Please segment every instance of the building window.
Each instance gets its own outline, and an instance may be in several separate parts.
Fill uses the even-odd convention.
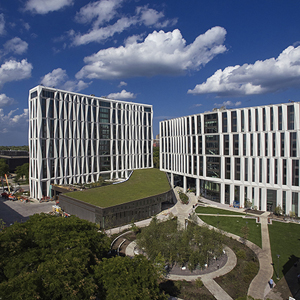
[[[202,136],[198,136],[198,154],[202,154]]]
[[[278,108],[278,129],[281,130],[282,130],[282,108],[280,105]]]
[[[265,156],[268,156],[268,133],[265,133]]]
[[[290,156],[293,157],[297,157],[297,133],[295,132],[290,132]]]
[[[297,218],[298,216],[298,193],[296,192],[292,192],[292,210],[295,214]]]
[[[235,180],[240,180],[240,158],[235,158]]]
[[[259,132],[257,135],[257,155],[260,156],[261,156],[261,150],[260,152],[261,148],[261,135]]]
[[[273,107],[271,107],[270,110],[270,130],[273,131],[273,127],[274,113]]]
[[[247,148],[246,139],[246,134],[243,134],[243,155],[246,156],[247,150],[246,152]]]
[[[244,110],[242,110],[241,113],[241,131],[244,132]]]
[[[288,130],[294,130],[294,105],[289,105],[288,108]]]
[[[244,180],[247,181],[248,181],[248,158],[245,158],[245,164],[244,168],[245,172],[245,175],[244,178],[245,176]]]
[[[204,116],[204,132],[207,133],[217,133],[218,131],[218,114],[216,113],[212,114],[208,114]]]
[[[251,130],[251,111],[249,108],[248,113],[248,128],[250,132]]]
[[[282,173],[283,177],[283,185],[286,185],[287,166],[286,159],[283,159],[282,163],[283,161],[283,175]]]
[[[292,160],[292,185],[297,186],[299,186],[299,160]]]
[[[197,117],[197,134],[201,134],[201,117],[199,114]]]
[[[274,181],[275,184],[278,184],[278,161],[276,158],[274,161],[274,166],[275,170],[274,175],[275,176]]]
[[[224,155],[229,155],[229,135],[224,135]]]
[[[233,137],[233,155],[239,155],[239,136],[238,134],[234,134]]]
[[[250,155],[253,156],[253,134],[251,134],[250,137]]]
[[[276,154],[276,133],[274,133],[272,134],[273,138],[273,155],[275,158]]]
[[[219,155],[219,135],[206,135],[205,138],[206,142],[205,147],[206,154],[213,155]]]
[[[285,142],[284,140],[285,136],[284,138],[284,133],[281,133],[281,157],[284,157],[284,148]]]
[[[255,109],[255,130],[258,131],[259,129],[259,120],[258,109]]]
[[[232,111],[231,114],[231,132],[237,132],[237,113],[236,111]]]
[[[222,115],[222,132],[225,133],[227,132],[227,112],[223,112]]]
[[[263,131],[266,131],[266,108],[263,108]]]
[[[267,169],[266,173],[267,177],[267,183],[270,183],[270,159],[267,159]]]
[[[203,176],[203,156],[200,156],[199,159],[199,175],[202,176]]]
[[[206,175],[207,177],[220,178],[221,168],[220,161],[220,157],[206,157]]]
[[[225,160],[225,179],[230,179],[231,171],[231,159],[230,157],[226,157]]]
[[[282,206],[283,214],[286,214],[286,191],[283,191],[282,194]]]
[[[262,182],[262,158],[260,158],[259,161],[259,182]]]
[[[255,158],[252,158],[252,182],[255,182]]]

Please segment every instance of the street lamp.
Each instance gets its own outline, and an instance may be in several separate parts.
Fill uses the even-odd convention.
[[[277,254],[278,262],[277,275],[277,280],[281,279],[279,277],[279,260],[280,256],[281,255]]]

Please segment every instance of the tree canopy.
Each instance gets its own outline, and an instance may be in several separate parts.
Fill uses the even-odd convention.
[[[187,265],[190,270],[194,270],[198,265],[202,267],[213,257],[221,255],[223,248],[223,236],[219,233],[206,227],[195,226],[193,223],[189,222],[186,230],[178,230],[177,219],[169,220],[165,222],[160,222],[155,218],[153,218],[149,226],[142,229],[141,233],[137,237],[137,243],[139,247],[145,249],[148,256],[151,261],[154,263],[158,256],[162,256],[167,264],[173,265],[175,263],[182,265]]]
[[[20,166],[17,166],[16,169],[15,174],[16,172],[16,180],[19,180],[19,177],[23,179],[24,175],[27,181],[29,178],[29,163],[26,163]]]
[[[24,223],[16,223],[0,231],[0,299],[15,300],[43,299],[47,300],[82,299],[123,299],[127,300],[148,299],[155,299],[162,300],[167,298],[160,292],[158,282],[159,274],[156,269],[146,257],[138,256],[133,258],[125,257],[106,258],[107,254],[110,248],[110,239],[104,234],[99,232],[95,224],[73,216],[66,218],[44,214],[30,216],[28,221]]]
[[[90,299],[97,291],[97,285],[92,275],[91,268],[94,265],[106,254],[109,248],[109,239],[103,234],[99,232],[94,224],[76,217],[64,218],[43,214],[39,215],[35,214],[25,223],[16,223],[11,226],[4,229],[0,234],[0,299]]]
[[[0,177],[3,177],[4,175],[9,173],[9,167],[5,159],[1,158],[0,161]]]

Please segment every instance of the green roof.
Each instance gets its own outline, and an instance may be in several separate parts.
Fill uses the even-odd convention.
[[[170,187],[165,173],[153,168],[154,169],[149,169],[135,170],[128,181],[120,183],[86,190],[67,193],[67,196],[101,207],[109,207],[144,198],[160,194],[169,191]]]

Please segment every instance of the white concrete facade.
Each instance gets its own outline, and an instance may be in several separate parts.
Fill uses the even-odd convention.
[[[153,167],[153,153],[152,148],[153,134],[152,130],[153,114],[152,105],[147,105],[123,101],[119,101],[60,90],[39,85],[29,91],[29,142],[30,164],[30,194],[32,198],[40,199],[45,196],[49,197],[51,193],[51,183],[58,184],[70,184],[96,182],[100,176],[108,178],[127,178],[129,170]]]
[[[300,192],[299,181],[300,129],[300,103],[287,103],[283,104],[235,109],[219,109],[215,111],[168,120],[160,122],[160,170],[170,173],[173,184],[175,175],[182,175],[182,185],[185,190],[191,185],[195,187],[197,195],[202,195],[215,201],[231,205],[245,207],[245,201],[252,202],[252,206],[264,211],[274,211],[276,206],[281,206],[286,214],[293,212],[300,217],[299,192]]]

